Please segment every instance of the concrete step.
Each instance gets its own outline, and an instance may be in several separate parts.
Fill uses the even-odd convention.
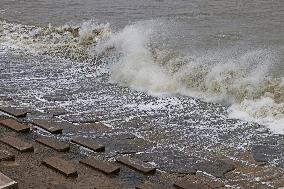
[[[26,117],[28,112],[28,111],[22,109],[18,109],[13,107],[0,107],[0,111],[4,112],[15,117]]]
[[[104,161],[97,160],[94,158],[87,158],[83,160],[80,160],[80,163],[84,164],[94,169],[102,172],[108,175],[114,174],[118,174],[120,170],[121,169],[117,166],[108,162],[104,162]]]
[[[4,126],[17,132],[23,133],[27,133],[30,132],[30,127],[26,125],[20,123],[13,119],[4,119],[6,120],[1,120],[0,123],[0,125]]]
[[[92,139],[82,138],[84,137],[80,137],[78,138],[72,139],[71,142],[75,143],[89,149],[94,151],[97,152],[104,152],[105,150],[105,146],[102,145],[98,143]]]
[[[21,152],[32,152],[34,150],[33,145],[23,141],[20,139],[15,137],[5,136],[7,137],[2,137],[0,140],[3,143],[7,145],[12,147]]]
[[[38,120],[34,120],[33,123],[35,125],[53,134],[61,134],[63,130],[64,129],[59,126],[57,126],[61,123],[59,122],[55,122],[51,120],[39,119]]]
[[[67,177],[77,177],[78,175],[74,165],[73,164],[58,157],[50,157],[42,161],[42,164],[46,165],[47,167],[51,168],[60,173],[66,176]]]
[[[0,162],[3,161],[14,161],[15,160],[15,156],[11,154],[7,151],[0,150]]]
[[[151,164],[143,162],[143,161],[137,159],[131,158],[127,156],[121,156],[123,157],[119,157],[115,160],[131,168],[139,171],[145,174],[152,174],[156,172],[156,168],[151,165]]]
[[[0,189],[18,189],[18,183],[13,180],[7,176],[0,172]]]
[[[41,138],[37,138],[36,141],[55,150],[59,152],[64,152],[69,151],[70,147],[70,145],[68,143],[62,142],[52,138],[44,137],[39,137]]]

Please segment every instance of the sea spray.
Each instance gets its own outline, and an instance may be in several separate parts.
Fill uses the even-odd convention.
[[[54,26],[50,25],[46,27],[32,26],[25,25],[19,24],[8,23],[4,21],[0,21],[0,36],[1,46],[4,46],[14,52],[21,52],[30,53],[38,55],[43,55],[74,60],[85,61],[90,61],[94,59],[94,55],[90,50],[98,41],[108,35],[111,31],[108,24],[98,24],[92,20],[79,24],[69,25],[67,24],[63,26],[59,27]]]
[[[284,133],[284,108],[284,94],[283,75],[277,76],[271,71],[279,65],[278,53],[282,50],[255,48],[251,49],[243,46],[235,46],[225,49],[218,48],[205,51],[183,53],[159,47],[157,41],[152,41],[160,37],[152,35],[159,35],[160,28],[154,25],[152,20],[148,23],[142,22],[127,26],[122,30],[112,35],[108,40],[103,43],[98,45],[96,49],[101,51],[107,47],[113,47],[113,51],[117,56],[117,61],[112,65],[110,80],[121,85],[130,87],[132,89],[145,91],[151,94],[181,94],[195,97],[210,102],[216,102],[229,106],[228,112],[230,117],[240,118],[257,122],[269,126],[275,133]],[[243,116],[239,116],[241,111]]]
[[[133,89],[146,91],[150,93],[164,93],[175,92],[177,89],[170,75],[166,73],[162,66],[161,66],[155,62],[153,55],[151,51],[151,42],[150,38],[155,27],[152,22],[148,27],[144,27],[144,25],[139,24],[126,26],[123,30],[118,32],[114,34],[104,43],[98,45],[95,51],[101,52],[108,48],[114,47],[113,51],[117,54],[118,58],[118,62],[114,63],[111,69],[110,81],[118,83],[122,85],[127,86]]]

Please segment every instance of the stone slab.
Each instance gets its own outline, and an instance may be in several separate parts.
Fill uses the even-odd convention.
[[[47,167],[51,168],[60,173],[66,176],[67,177],[77,177],[78,175],[74,165],[73,164],[58,157],[50,157],[42,161],[42,164],[46,165]]]
[[[14,148],[21,152],[30,152],[34,150],[33,145],[23,141],[21,139],[13,137],[7,136],[2,138],[1,137],[0,141],[5,144]]]
[[[15,120],[11,119],[4,119],[6,120],[1,120],[0,123],[0,125],[4,126],[17,132],[24,133],[28,133],[30,131],[30,127],[26,125],[20,123]]]
[[[0,154],[0,162],[3,161],[14,161],[15,160],[15,156],[6,151],[2,151],[1,149]]]
[[[184,179],[185,180],[178,181],[173,184],[174,187],[184,189],[209,189],[209,187],[205,185],[201,184],[194,183],[190,181],[188,181]]]
[[[53,134],[61,134],[63,130],[64,129],[59,126],[57,125],[61,123],[59,122],[55,122],[50,120],[40,119],[42,120],[38,119],[40,120],[34,120],[33,123],[35,125]]]
[[[64,152],[69,151],[70,147],[70,145],[68,143],[62,142],[52,138],[44,137],[39,137],[41,138],[37,138],[36,141],[55,150],[59,152]]]
[[[13,180],[7,176],[0,172],[0,189],[18,189],[18,183]]]
[[[0,111],[4,112],[15,117],[26,117],[28,112],[28,111],[22,109],[18,109],[13,107],[0,107]]]
[[[119,157],[115,160],[131,168],[141,172],[145,174],[152,174],[156,172],[156,168],[151,165],[151,164],[143,162],[143,161],[126,156],[122,157],[124,156],[120,157]]]
[[[220,160],[217,160],[212,162],[210,161],[206,161],[200,162],[195,165],[195,169],[208,173],[218,178],[222,178],[226,177],[224,175],[229,172],[235,169],[235,166],[224,161]]]
[[[114,174],[118,174],[120,172],[120,168],[117,166],[108,162],[97,160],[94,158],[85,158],[87,159],[80,160],[80,164],[81,163],[93,168],[94,169],[102,172],[108,175]]]
[[[97,152],[104,152],[105,150],[105,146],[101,144],[98,143],[92,139],[82,138],[84,137],[77,137],[79,138],[72,139],[71,142],[75,143],[89,149],[94,151]]]

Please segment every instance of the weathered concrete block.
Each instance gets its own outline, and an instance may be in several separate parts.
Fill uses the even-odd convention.
[[[75,143],[82,146],[92,150],[96,152],[104,152],[105,150],[105,146],[100,144],[96,142],[92,139],[84,138],[83,137],[79,137],[79,138],[72,139],[71,142]]]
[[[58,134],[62,133],[63,129],[59,126],[57,125],[61,123],[59,123],[49,120],[41,119],[43,120],[34,120],[33,123],[35,125],[53,134]]]
[[[60,152],[64,152],[69,151],[70,147],[71,146],[67,143],[62,142],[52,138],[45,137],[41,137],[37,139],[36,140],[36,141],[53,149]]]
[[[13,180],[2,173],[0,171],[0,189],[18,189],[18,183]]]
[[[18,109],[13,107],[0,107],[0,111],[2,111],[6,113],[15,117],[26,117],[28,112],[28,111],[22,109]]]
[[[18,138],[7,136],[2,138],[1,137],[0,141],[7,145],[8,145],[16,149],[21,152],[29,152],[34,150],[33,146],[30,144],[25,142]]]
[[[24,133],[28,133],[30,131],[30,127],[26,125],[20,123],[15,120],[11,119],[4,119],[6,120],[1,120],[0,123],[0,125],[4,126],[17,132]]]
[[[102,172],[108,175],[112,174],[116,174],[119,173],[120,169],[119,167],[113,164],[106,162],[94,159],[95,158],[87,158],[83,160],[80,160],[80,164],[81,163],[93,168],[94,169]]]
[[[43,164],[66,176],[67,177],[77,177],[78,175],[74,165],[73,164],[58,157],[50,157],[42,161],[42,165]]]
[[[126,156],[124,157],[119,157],[115,160],[129,167],[139,171],[145,174],[149,174],[154,173],[156,172],[156,168],[151,165],[152,164],[146,163],[137,159],[131,158]]]

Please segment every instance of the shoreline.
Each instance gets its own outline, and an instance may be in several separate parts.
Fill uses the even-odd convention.
[[[235,151],[235,156],[230,159],[220,154],[219,159],[212,160],[200,159],[193,156],[184,160],[180,159],[173,164],[159,160],[157,154],[145,153],[156,145],[127,132],[123,133],[120,131],[101,124],[95,126],[94,123],[80,123],[76,125],[59,118],[57,114],[64,111],[60,110],[53,114],[41,113],[37,111],[30,111],[25,118],[17,118],[8,116],[2,112],[1,120],[11,118],[16,120],[24,124],[28,124],[31,129],[30,134],[23,134],[12,131],[6,127],[0,126],[1,132],[1,137],[8,136],[16,137],[32,144],[35,148],[34,152],[22,153],[0,142],[1,149],[9,152],[15,155],[17,161],[0,161],[1,172],[18,182],[20,188],[53,188],[62,183],[67,188],[90,188],[94,184],[101,183],[100,187],[107,188],[132,188],[151,183],[158,184],[159,187],[172,188],[174,183],[179,186],[191,184],[195,184],[200,187],[219,188],[241,187],[242,188],[257,188],[273,186],[269,188],[284,187],[283,177],[284,171],[268,163],[263,159],[257,159],[262,162],[254,161],[259,157],[264,157],[260,153],[246,152],[240,152]],[[70,130],[74,130],[78,133],[77,137],[84,133],[92,133],[95,140],[105,144],[106,148],[106,152],[94,152],[81,148],[69,141],[75,136],[64,137],[46,132],[32,124],[32,120],[40,119],[63,121],[59,125],[64,129],[62,135],[67,134]],[[61,174],[42,165],[40,161],[51,156],[59,156],[73,163],[78,171],[78,178],[74,179],[67,178]],[[122,169],[118,176],[112,177],[106,176],[98,171],[87,168],[77,161],[88,156],[94,157],[97,159],[114,163]],[[157,167],[157,172],[153,175],[145,175],[126,166],[113,162],[118,156],[130,156],[145,162],[150,162]],[[58,152],[35,141],[39,137],[43,135],[69,143],[71,148],[69,152]],[[167,153],[163,155],[173,158],[172,161],[178,158],[178,154],[173,154]],[[192,165],[188,167],[185,166],[187,163]],[[263,184],[269,181],[269,185]],[[35,176],[40,179],[34,179]]]

